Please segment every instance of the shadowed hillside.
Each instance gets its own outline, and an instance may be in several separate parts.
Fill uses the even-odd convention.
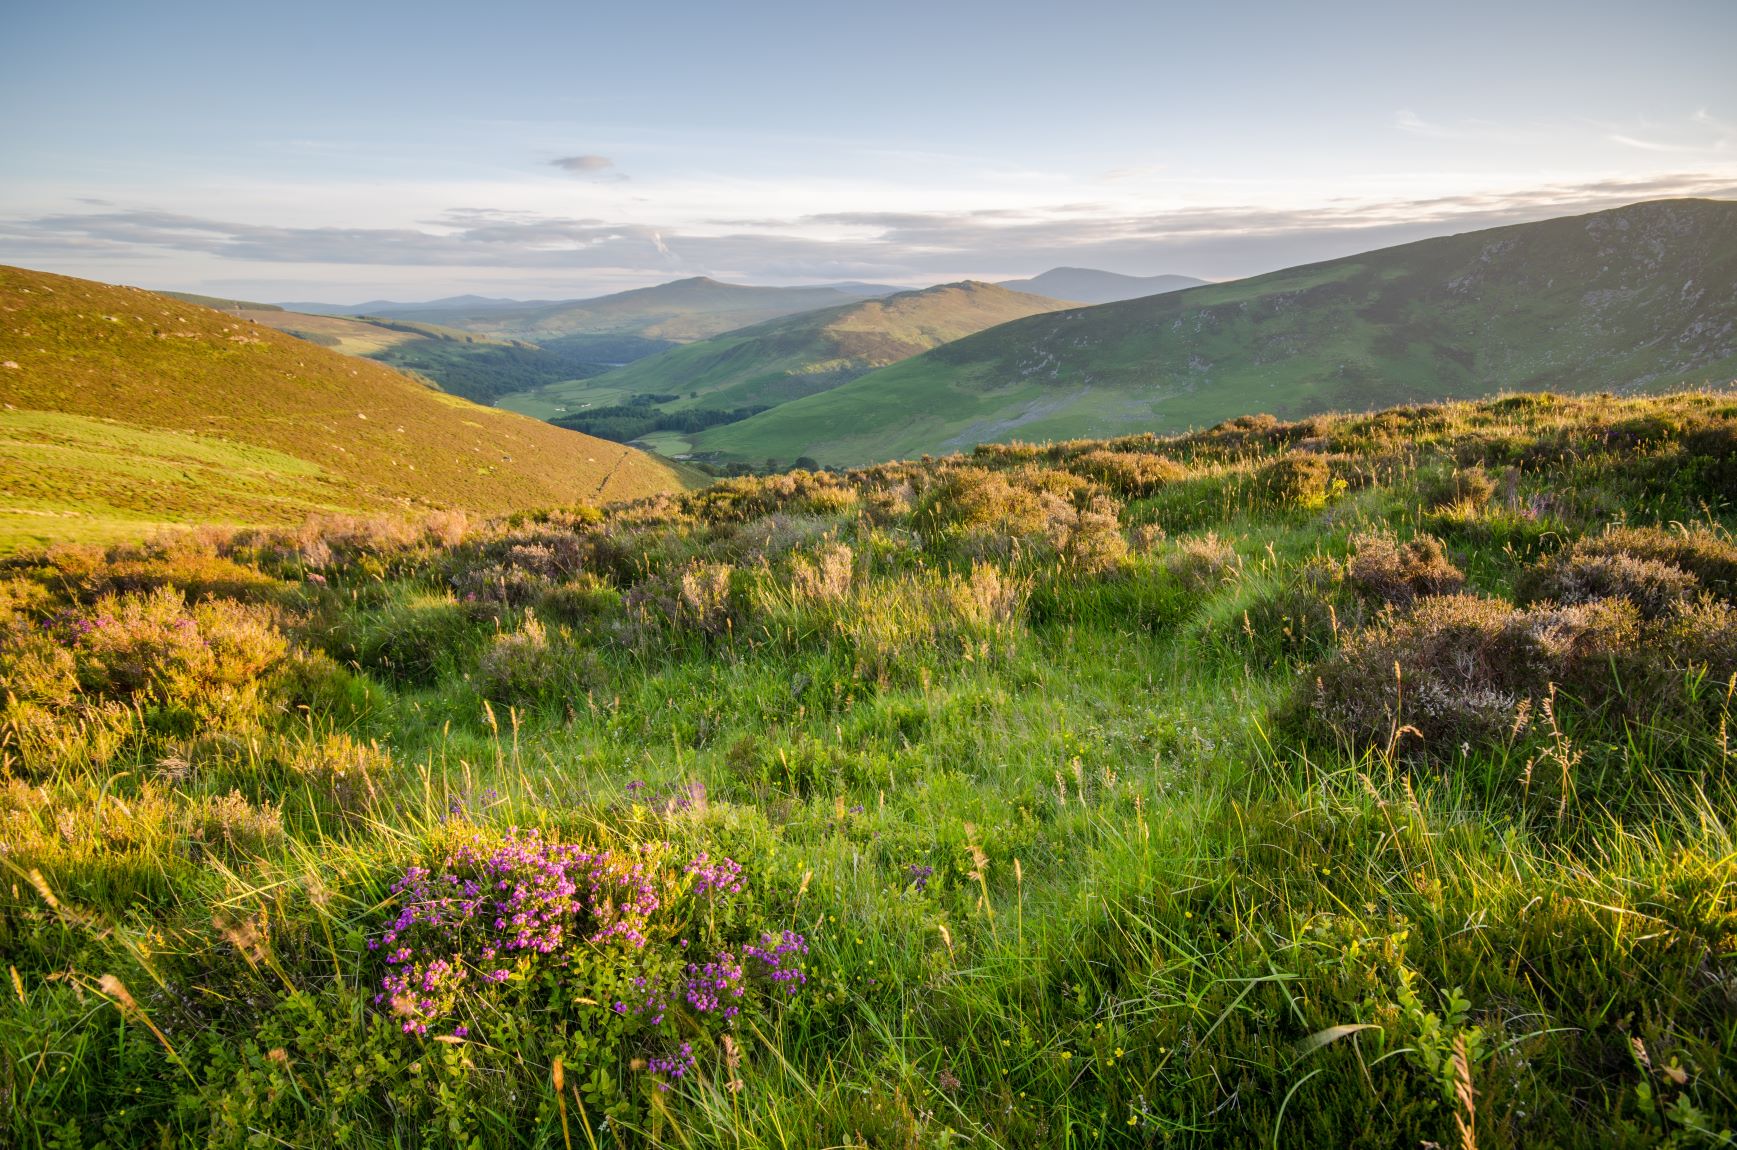
[[[447,507],[494,513],[524,507],[635,497],[682,486],[682,476],[668,465],[635,451],[445,395],[384,366],[345,356],[234,316],[143,291],[11,268],[0,270],[0,455],[5,462],[0,488],[0,539],[130,536],[168,522],[270,523],[296,520],[312,511]]]

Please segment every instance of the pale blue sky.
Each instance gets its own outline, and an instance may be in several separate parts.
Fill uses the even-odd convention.
[[[1031,274],[1058,264],[1227,278],[1413,238],[1675,194],[1737,196],[1737,1],[1422,3],[927,3],[349,4],[65,3],[9,9],[0,19],[8,50],[0,94],[0,261],[108,280],[279,299],[425,298],[461,292],[542,297],[586,295],[695,274],[766,284],[865,278],[907,284]]]

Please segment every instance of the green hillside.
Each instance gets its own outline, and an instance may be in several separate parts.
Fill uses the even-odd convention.
[[[1058,301],[973,281],[865,300],[754,325],[642,359],[594,379],[564,383],[501,398],[498,405],[544,418],[568,416],[563,425],[572,425],[582,408],[605,409],[634,395],[675,395],[675,399],[655,405],[655,411],[723,411],[772,406],[834,388],[871,370],[999,324],[1068,306]]]
[[[580,336],[629,336],[684,343],[778,317],[849,302],[859,297],[831,288],[741,286],[723,283],[706,277],[696,277],[590,299],[512,308],[496,306],[472,308],[407,309],[390,312],[390,318],[426,321],[470,331],[532,340],[541,345],[554,338]]]
[[[1681,199],[1447,237],[1166,295],[1032,317],[949,344],[836,389],[698,436],[696,451],[739,460],[814,458],[831,465],[956,450],[986,441],[1038,440],[1184,429],[1263,409],[1291,419],[1322,411],[1491,394],[1506,389],[1649,392],[1737,377],[1737,202]]]
[[[442,394],[385,366],[339,354],[231,315],[151,293],[8,267],[0,271],[0,548],[31,540],[136,537],[163,523],[265,523],[297,521],[311,512],[449,508],[496,513],[522,507],[631,498],[683,486],[683,473],[635,451]]]

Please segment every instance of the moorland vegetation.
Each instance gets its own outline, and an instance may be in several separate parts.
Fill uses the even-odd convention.
[[[1291,421],[1251,416],[1176,437],[982,446],[966,456],[724,482],[624,504],[482,519],[311,518],[303,528],[191,531],[112,549],[64,544],[0,567],[0,962],[0,1077],[6,1140],[18,1146],[1291,1146],[1729,1146],[1737,1121],[1737,877],[1732,716],[1737,682],[1737,399],[1705,393],[1628,400],[1536,394]]]

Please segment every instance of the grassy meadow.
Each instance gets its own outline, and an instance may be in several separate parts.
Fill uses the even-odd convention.
[[[576,506],[491,521],[313,517],[301,528],[185,532],[130,546],[62,545],[0,563],[0,964],[0,1141],[19,1146],[678,1147],[1679,1147],[1732,1145],[1737,1124],[1737,699],[1737,398],[1706,393],[1626,400],[1536,395],[1287,422],[1254,416],[1179,436],[983,447],[961,457],[727,482],[600,509]]]

